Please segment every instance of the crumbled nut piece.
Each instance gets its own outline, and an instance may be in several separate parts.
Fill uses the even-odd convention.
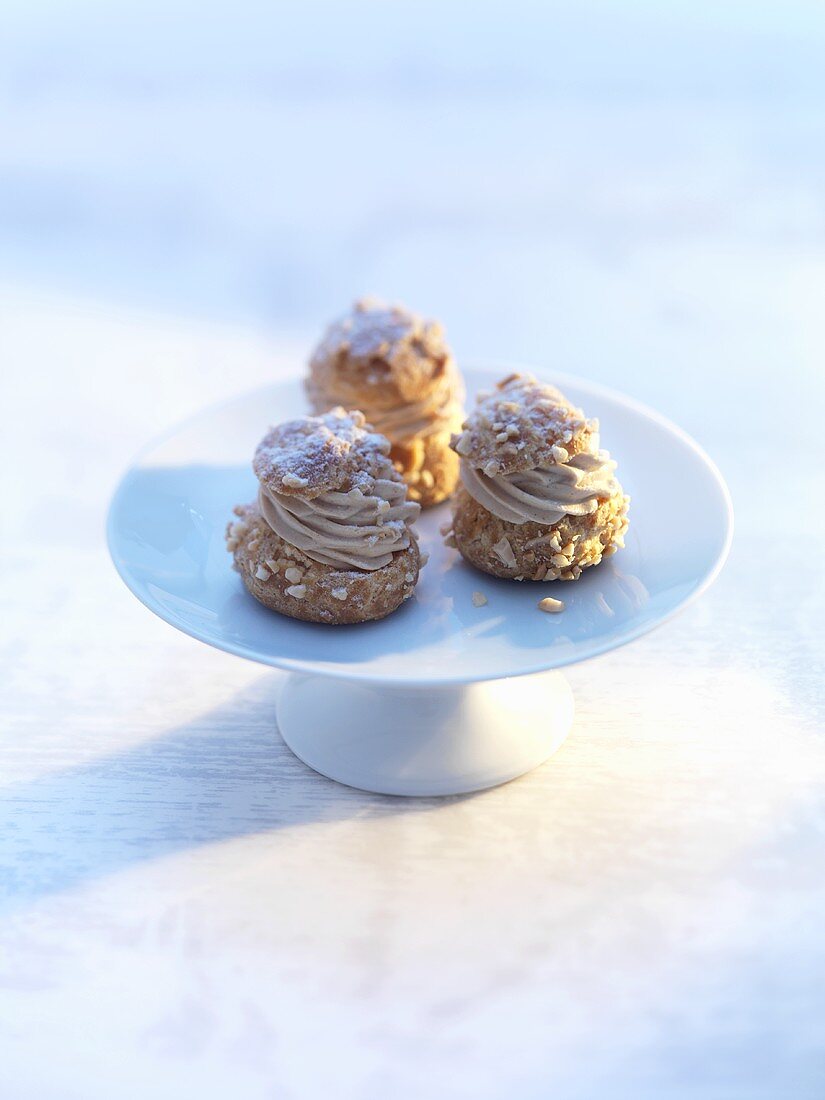
[[[565,609],[565,605],[563,601],[549,597],[544,597],[537,605],[540,610],[550,613],[560,613]]]
[[[570,562],[566,555],[562,553],[557,553],[551,556],[552,563],[560,567],[564,567],[569,566]]]
[[[421,551],[419,565],[421,569],[428,563],[430,555],[427,551]]]
[[[486,464],[483,469],[484,474],[489,477],[495,477],[498,473],[500,468],[498,462],[494,460],[489,460]]]
[[[331,595],[336,599],[342,601],[346,600],[348,595],[346,587],[338,587],[333,589],[332,590]]]
[[[446,536],[452,531],[453,525],[452,519],[439,526],[439,532],[442,536]]]
[[[502,537],[492,548],[493,552],[497,555],[504,565],[510,568],[514,568],[516,564],[516,560],[511,546],[506,537]]]
[[[549,541],[553,538],[553,534],[544,534],[524,542],[524,549],[528,550],[532,549]]]
[[[308,479],[291,472],[282,476],[281,481],[285,487],[294,488],[301,488],[306,487],[309,483]]]
[[[263,565],[258,565],[254,575],[258,580],[262,581],[266,581],[270,578],[271,574],[269,570]]]
[[[408,584],[413,584],[415,580],[415,575],[410,572],[405,574],[405,582]]]
[[[553,458],[556,463],[563,464],[569,462],[569,453],[566,448],[556,445],[551,448],[551,453]]]
[[[474,591],[472,594],[472,602],[475,607],[481,607],[488,604],[488,600],[485,594],[479,591]]]
[[[451,533],[445,537],[443,541],[444,545],[449,548],[457,548],[455,536]]]
[[[398,444],[395,450],[397,467],[403,474],[411,474],[422,470],[425,459],[424,442],[418,438],[413,438],[402,444]]]
[[[285,578],[292,584],[297,584],[301,581],[303,574],[301,570],[294,566],[288,567],[285,572]]]
[[[306,584],[299,584],[297,585],[293,585],[286,588],[286,593],[291,596],[297,599],[303,599],[306,594]]]
[[[279,567],[278,563],[270,559],[266,559],[265,564],[272,574],[275,574],[279,572]]]

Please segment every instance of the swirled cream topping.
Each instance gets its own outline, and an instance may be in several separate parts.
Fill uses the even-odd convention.
[[[415,437],[419,438],[432,435],[438,432],[454,430],[460,422],[462,415],[462,402],[451,390],[440,403],[430,398],[421,401],[398,406],[392,409],[367,411],[365,415],[376,431],[385,436],[393,443],[404,443]]]
[[[259,505],[264,519],[275,533],[316,561],[343,570],[375,571],[389,564],[394,553],[406,549],[411,541],[410,525],[419,514],[420,506],[406,499],[406,484],[392,480],[375,478],[366,483],[367,491],[356,486],[346,492],[326,491],[311,499],[275,492],[261,484],[259,492]]]
[[[599,500],[608,498],[618,491],[618,484],[614,476],[616,464],[605,450],[595,453],[583,452],[563,462],[540,468],[503,475],[489,476],[462,458],[461,479],[468,493],[481,505],[500,519],[518,525],[530,522],[548,525],[555,524],[566,515],[588,515],[597,509]]]
[[[358,404],[372,428],[395,444],[403,444],[413,439],[456,430],[463,416],[463,389],[459,380],[451,373],[446,384],[419,401],[400,403],[390,408],[377,408],[364,401],[363,395],[357,400],[351,395],[347,397],[326,392],[313,395],[315,406],[340,405],[346,407]]]

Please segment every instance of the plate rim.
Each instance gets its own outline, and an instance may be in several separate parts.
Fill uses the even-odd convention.
[[[344,680],[407,688],[463,685],[497,679],[521,677],[580,664],[626,645],[664,625],[705,593],[718,577],[728,558],[734,535],[734,511],[730,491],[718,466],[703,447],[686,431],[650,406],[611,387],[565,372],[549,370],[508,361],[482,360],[466,363],[466,373],[489,375],[493,383],[510,372],[530,373],[548,380],[562,389],[567,385],[618,403],[645,417],[677,438],[690,449],[709,472],[724,504],[726,531],[718,557],[692,591],[655,621],[642,623],[617,637],[593,645],[586,654],[561,660],[549,665],[543,660],[520,670],[476,676],[467,673],[444,677],[408,677],[354,671],[350,668],[332,669],[299,659],[284,657],[274,661],[240,643],[219,641],[193,626],[186,625],[136,586],[115,550],[114,517],[117,503],[129,477],[144,457],[200,419],[233,403],[250,400],[279,386],[302,383],[303,375],[296,372],[269,383],[208,404],[155,435],[138,450],[117,481],[109,502],[106,519],[106,544],[113,566],[126,587],[139,602],[163,621],[182,633],[214,648],[271,668]]]

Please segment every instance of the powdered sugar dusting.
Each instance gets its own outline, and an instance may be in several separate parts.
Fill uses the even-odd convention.
[[[391,410],[398,401],[401,405],[431,397],[441,405],[459,385],[454,377],[454,364],[441,327],[437,322],[426,320],[399,305],[388,305],[376,299],[363,299],[354,305],[350,313],[330,325],[311,357],[308,387],[314,408],[328,408],[333,394],[346,404],[369,405],[368,415],[372,417],[377,409]]]
[[[361,413],[337,407],[322,416],[302,418],[286,422],[271,429],[257,448],[252,466],[260,482],[278,493],[299,495],[309,499],[327,490],[347,488],[379,478],[397,481],[401,480],[388,458],[390,446],[385,437],[369,430]]]

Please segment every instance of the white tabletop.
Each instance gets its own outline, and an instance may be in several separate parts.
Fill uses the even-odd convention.
[[[414,1098],[811,1098],[823,1095],[823,920],[822,555],[823,277],[821,122],[810,101],[684,95],[661,105],[630,94],[562,106],[549,90],[491,100],[460,64],[441,113],[417,88],[414,69],[388,108],[351,78],[343,107],[330,89],[222,94],[219,107],[189,91],[142,93],[63,81],[38,97],[14,85],[0,179],[9,202],[2,290],[2,739],[0,752],[0,1095],[16,1100]],[[696,436],[729,478],[738,523],[731,560],[714,588],[676,620],[626,648],[569,670],[578,708],[573,734],[545,767],[507,786],[462,799],[406,800],[361,794],[311,774],[281,743],[273,717],[281,675],[200,645],[152,617],[125,589],[109,563],[102,534],[107,501],[121,471],[148,437],[205,404],[298,370],[327,315],[369,289],[443,316],[460,357],[519,359],[603,381],[658,408]],[[382,156],[370,161],[340,135],[348,103],[362,134],[382,134]],[[337,194],[325,204],[317,173],[334,156]],[[400,171],[413,132],[422,156]],[[174,180],[151,171],[175,161]]]

